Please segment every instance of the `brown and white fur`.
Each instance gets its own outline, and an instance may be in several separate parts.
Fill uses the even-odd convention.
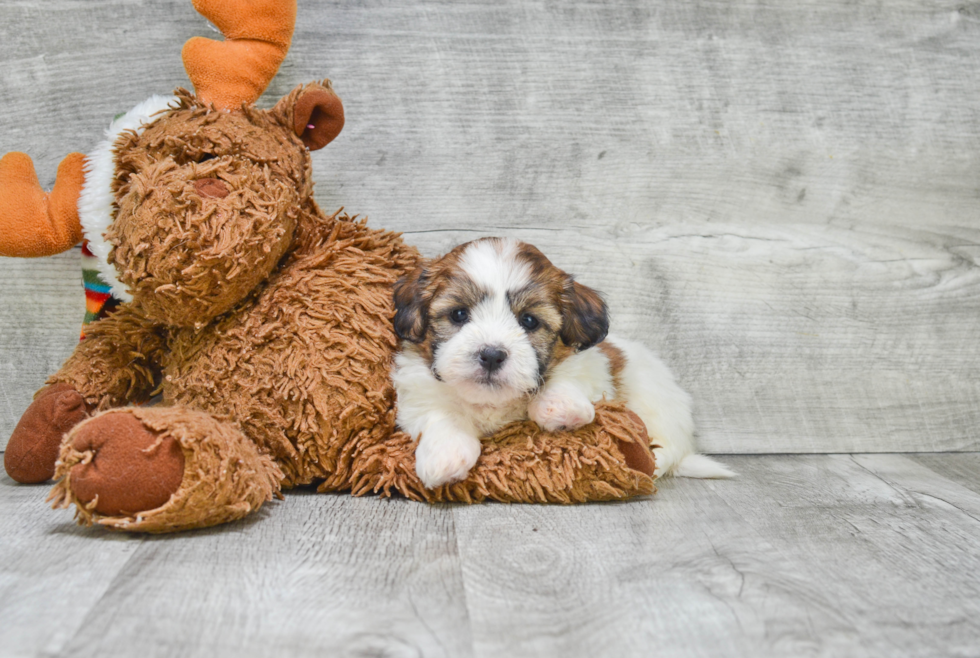
[[[397,422],[402,429],[420,440],[416,452],[416,471],[428,488],[465,478],[481,453],[480,437],[491,434],[511,422],[530,418],[545,430],[576,429],[594,420],[594,403],[604,398],[621,400],[645,422],[656,454],[656,474],[706,478],[732,477],[733,473],[722,465],[694,451],[690,396],[678,386],[666,365],[642,344],[616,337],[608,337],[607,307],[598,293],[578,283],[554,265],[535,247],[512,239],[486,238],[459,246],[441,258],[423,263],[395,286],[395,329],[402,341],[392,374],[398,400]]]

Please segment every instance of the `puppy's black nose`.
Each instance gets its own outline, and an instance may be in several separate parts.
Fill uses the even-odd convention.
[[[492,373],[500,368],[504,363],[508,357],[508,353],[501,349],[493,347],[484,347],[479,354],[479,360],[481,365],[488,373]]]

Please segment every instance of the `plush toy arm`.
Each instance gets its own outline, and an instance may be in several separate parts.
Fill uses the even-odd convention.
[[[109,316],[86,326],[85,337],[59,371],[49,378],[48,384],[66,383],[79,392],[89,407],[101,410],[122,405],[142,402],[150,397],[160,377],[162,355],[166,345],[166,335],[162,329],[146,320],[128,304],[123,304]]]
[[[16,257],[36,257],[52,255],[68,250],[81,240],[82,234],[77,205],[84,180],[83,166],[84,156],[78,152],[68,155],[59,166],[55,185],[50,195],[41,188],[30,157],[23,153],[11,152],[0,159],[0,255]]]
[[[4,451],[4,467],[10,477],[21,483],[41,482],[52,478],[63,435],[95,411],[142,401],[150,396],[160,372],[159,362],[165,339],[162,333],[132,311],[128,305],[124,305],[111,315],[88,326],[86,336],[62,367],[35,396],[34,402],[25,410]]]
[[[387,496],[397,492],[417,501],[477,503],[489,499],[505,502],[543,503],[576,503],[589,501],[622,500],[654,492],[655,459],[650,448],[650,440],[642,420],[620,403],[603,401],[595,405],[595,422],[573,431],[546,432],[531,421],[514,423],[483,440],[482,452],[476,465],[465,480],[430,489],[423,485],[415,470],[416,443],[409,434],[398,431],[385,440],[362,450],[355,459],[350,486],[355,496],[375,492]]]

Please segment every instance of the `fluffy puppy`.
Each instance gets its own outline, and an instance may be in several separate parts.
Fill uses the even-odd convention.
[[[485,238],[458,246],[443,257],[423,263],[395,286],[395,329],[402,342],[392,374],[398,401],[398,425],[419,441],[416,451],[416,471],[426,488],[464,479],[481,454],[480,437],[492,434],[510,422],[530,418],[545,430],[576,429],[594,420],[594,403],[604,398],[621,400],[644,421],[655,449],[658,476],[669,474],[703,478],[732,477],[733,473],[721,464],[694,452],[690,396],[678,386],[668,368],[650,350],[635,342],[606,336],[608,327],[607,307],[599,295],[553,265],[536,247],[511,239]]]

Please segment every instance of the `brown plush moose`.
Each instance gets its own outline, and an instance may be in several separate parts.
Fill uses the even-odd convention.
[[[74,153],[62,163],[52,193],[42,192],[28,156],[14,153],[0,159],[0,254],[35,257],[69,249],[85,234],[103,280],[124,303],[91,325],[70,358],[36,395],[11,437],[3,458],[8,475],[24,483],[58,479],[51,496],[58,507],[76,503],[80,521],[121,529],[162,532],[216,524],[245,516],[283,489],[318,482],[320,491],[397,492],[421,500],[569,502],[623,498],[653,492],[652,461],[643,424],[621,406],[599,405],[595,423],[574,433],[545,434],[531,423],[515,425],[490,438],[481,460],[467,480],[428,492],[415,477],[412,439],[397,431],[389,370],[395,346],[391,287],[419,258],[397,235],[341,214],[325,215],[314,201],[310,151],[326,146],[345,124],[342,105],[328,81],[299,86],[267,111],[254,106],[288,50],[296,14],[295,0],[195,0],[194,6],[224,33],[223,43],[194,37],[183,49],[184,62],[197,93],[178,89],[172,97],[153,97],[113,122],[107,140],[86,158]]]

